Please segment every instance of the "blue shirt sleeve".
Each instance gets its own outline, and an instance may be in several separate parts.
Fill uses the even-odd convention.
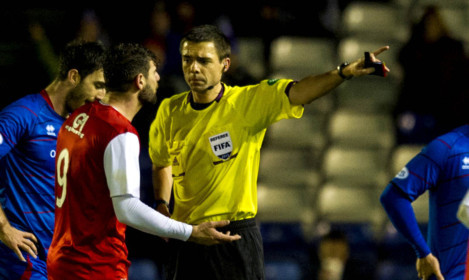
[[[393,178],[392,183],[402,191],[412,201],[416,200],[421,195],[425,192],[437,186],[441,175],[442,168],[445,164],[449,149],[444,142],[439,139],[436,139],[422,149],[420,153],[408,162],[404,168]]]
[[[23,136],[27,134],[30,129],[34,124],[37,118],[34,116],[34,112],[29,108],[19,103],[15,103],[8,106],[1,111],[0,112],[0,159],[10,152],[13,147],[19,143]]]
[[[431,252],[420,230],[409,198],[398,188],[391,183],[390,182],[383,192],[380,198],[381,203],[394,226],[409,242],[415,251],[418,258],[422,258],[431,253]]]

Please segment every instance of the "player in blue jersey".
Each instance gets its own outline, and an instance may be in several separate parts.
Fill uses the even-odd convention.
[[[458,218],[468,229],[469,227],[469,191],[468,191],[462,201],[459,207],[458,212]],[[466,264],[465,275],[465,279],[469,279],[469,255],[467,256],[466,257]],[[469,165],[469,157],[467,157],[466,161]]]
[[[103,98],[105,94],[103,70],[104,47],[99,43],[83,42],[70,42],[60,56],[59,73],[55,80],[39,93],[28,95],[12,103],[0,111],[0,273],[0,279],[47,279],[46,258],[53,234],[55,201],[54,190],[55,160],[57,135],[62,124],[71,112],[86,102]]]
[[[395,228],[410,242],[416,253],[417,257],[416,267],[419,279],[453,279],[464,280],[464,275],[469,231],[457,218],[458,208],[469,187],[469,125],[464,125],[452,131],[433,140],[399,172],[382,193],[381,202]],[[429,191],[429,218],[427,243],[420,231],[411,203],[426,191]]]

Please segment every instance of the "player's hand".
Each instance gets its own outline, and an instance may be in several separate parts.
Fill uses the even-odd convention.
[[[198,243],[204,245],[213,245],[228,242],[232,242],[241,239],[241,236],[237,234],[235,235],[230,235],[230,232],[224,233],[217,231],[216,228],[225,226],[229,224],[229,221],[214,221],[210,222],[206,222],[199,225],[193,226],[193,230],[191,235],[188,241]]]
[[[21,261],[26,262],[25,258],[23,256],[21,250],[29,254],[35,258],[37,258],[37,248],[35,244],[38,242],[36,238],[32,233],[26,232],[21,231],[13,227],[9,223],[0,230],[0,240],[16,254]]]
[[[436,279],[439,280],[444,280],[444,278],[440,270],[439,260],[435,257],[430,253],[430,254],[423,258],[421,258],[417,259],[416,265],[417,273],[418,271],[418,276],[420,279],[427,280],[431,275],[435,275]]]
[[[356,77],[361,76],[368,75],[374,72],[374,68],[366,68],[364,67],[365,63],[365,58],[363,57],[353,62],[348,66],[344,68],[344,75],[348,76],[352,75]],[[370,52],[370,57],[372,62],[379,62],[380,60],[376,58],[378,55],[385,51],[389,50],[389,46],[384,46],[372,52]],[[390,71],[389,67],[384,66],[384,70],[386,73]]]

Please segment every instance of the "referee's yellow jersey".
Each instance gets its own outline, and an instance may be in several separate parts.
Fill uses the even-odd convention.
[[[172,173],[174,181],[173,190],[175,205],[172,218],[190,224],[198,224],[205,221],[232,220],[240,220],[254,217],[257,212],[257,184],[260,156],[260,149],[268,126],[277,121],[288,118],[301,118],[304,107],[291,105],[285,91],[293,80],[282,79],[278,80],[265,80],[255,85],[240,87],[233,87],[225,85],[223,95],[204,110],[194,110],[190,104],[191,92],[185,92],[163,100],[158,110],[157,115],[150,128],[149,143],[149,153],[153,163],[161,167],[172,166]]]

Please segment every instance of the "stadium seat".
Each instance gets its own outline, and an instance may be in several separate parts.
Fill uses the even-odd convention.
[[[309,248],[303,233],[303,229],[301,223],[297,222],[261,222],[259,225],[263,240],[266,271],[266,279],[305,279],[309,271]]]
[[[377,3],[369,1],[353,1],[347,5],[342,14],[342,24],[343,30],[342,32],[344,36],[357,36],[363,38],[368,38],[390,40],[403,41],[407,40],[408,34],[408,29],[405,21],[403,21],[403,13],[394,5],[387,3]]]
[[[469,2],[466,0],[447,0],[443,1],[439,0],[421,0],[417,1],[413,0],[393,0],[392,2],[400,8],[404,8],[403,9],[411,7],[413,5],[423,6],[432,5],[437,5],[444,8],[466,8],[469,6]]]
[[[422,145],[397,145],[393,150],[391,155],[390,164],[390,175],[393,176],[397,174],[407,163],[421,151],[424,146]]]
[[[324,115],[326,116],[336,109],[336,94],[332,93],[329,93],[313,101],[312,103],[305,105],[305,108],[304,115]]]
[[[323,220],[328,221],[331,223],[366,223],[374,224],[382,218],[382,210],[379,204],[378,193],[375,189],[367,187],[361,184],[354,184],[350,182],[328,181],[320,188],[317,198],[318,212],[318,220]]]
[[[305,37],[285,36],[281,36],[273,41],[271,47],[271,54],[272,78],[276,78],[283,77],[295,79],[300,79],[309,75],[322,73],[333,69],[337,65],[336,54],[336,49],[334,40],[326,38]]]
[[[400,264],[395,262],[389,261],[380,261],[377,266],[376,279],[383,280],[397,280],[395,279],[404,280],[413,280],[418,279],[417,274],[415,267],[415,263],[411,264]]]
[[[416,218],[419,223],[424,224],[428,223],[429,219],[429,193],[428,191],[423,194],[416,200],[412,203],[412,207],[413,207]]]
[[[322,163],[322,168],[320,169],[325,180],[330,181],[341,181],[348,182],[351,184],[359,184],[365,187],[372,188],[378,188],[384,185],[389,178],[386,167],[387,159],[387,154],[380,150],[375,150],[363,148],[351,148],[336,146],[331,146],[325,151]]]
[[[304,279],[302,270],[300,265],[297,261],[293,260],[273,261],[265,260],[265,280],[283,280],[287,279],[292,280],[299,280]]]
[[[277,186],[264,183],[258,183],[258,210],[257,219],[261,222],[302,222],[306,217],[310,217],[312,209],[309,203],[311,200],[312,193],[306,186],[297,184],[295,185],[289,185]]]
[[[281,149],[273,148],[262,148],[261,155],[259,173],[259,181],[265,183],[272,183],[277,186],[297,184],[303,185],[308,183],[312,178],[311,176],[317,176],[316,170],[313,165],[313,159],[311,158],[311,154],[302,149],[289,149],[285,148]]]
[[[259,80],[264,78],[266,71],[264,61],[264,46],[261,38],[251,37],[241,37],[236,39],[237,41],[239,50],[237,54],[238,59],[240,65],[245,66],[249,73],[254,77]]]
[[[372,112],[391,113],[396,104],[399,92],[399,83],[394,79],[382,78],[374,76],[366,76],[359,79],[353,79],[339,86],[336,90],[337,109],[349,109],[364,112]]]
[[[339,145],[345,147],[352,147],[372,149],[379,149],[388,150],[393,147],[395,143],[394,126],[391,114],[380,112],[369,112],[354,110],[347,108],[340,108],[331,115],[328,127],[329,139],[332,145]]]
[[[264,244],[292,244],[303,245],[305,242],[302,226],[300,222],[281,222],[271,221],[269,222],[260,222],[259,226],[262,237],[263,235],[263,240]]]
[[[290,119],[282,120],[273,124],[268,128],[266,138],[267,136],[266,143],[271,147],[276,147],[285,149],[323,149],[327,142],[326,125],[327,118],[325,114],[304,114],[302,118],[298,119]]]

